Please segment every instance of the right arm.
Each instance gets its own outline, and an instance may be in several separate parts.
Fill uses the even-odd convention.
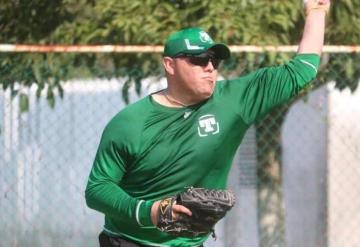
[[[126,172],[126,167],[129,162],[129,153],[126,146],[119,141],[113,139],[115,132],[119,135],[121,131],[114,131],[108,126],[103,133],[99,147],[89,177],[85,193],[86,202],[89,207],[111,217],[124,219],[128,222],[132,222],[141,226],[157,225],[158,211],[160,200],[155,202],[140,200],[129,195],[119,185]],[[179,205],[173,205],[173,218],[176,218],[179,213],[192,214],[189,210],[183,206]]]
[[[127,194],[119,185],[126,171],[126,165],[128,161],[125,147],[113,139],[114,133],[107,128],[106,128],[102,136],[101,140],[89,177],[85,193],[86,204],[91,208],[112,217],[124,219],[128,222],[132,222],[141,225],[151,225],[150,211],[151,211],[152,202],[137,199]]]

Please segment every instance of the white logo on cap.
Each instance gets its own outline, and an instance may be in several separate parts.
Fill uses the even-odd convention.
[[[200,35],[200,40],[203,42],[212,43],[213,41],[209,35],[204,31],[202,31],[198,34]]]
[[[197,45],[191,45],[189,39],[184,39],[186,46],[188,50],[196,50],[203,49],[205,48]]]

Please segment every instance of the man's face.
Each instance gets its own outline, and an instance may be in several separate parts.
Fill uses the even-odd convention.
[[[205,53],[195,57],[189,56],[179,56],[172,58],[174,61],[174,76],[176,83],[177,89],[187,94],[187,96],[195,100],[203,100],[209,98],[212,94],[214,90],[217,76],[217,68],[219,64],[220,60],[215,59],[213,55]]]

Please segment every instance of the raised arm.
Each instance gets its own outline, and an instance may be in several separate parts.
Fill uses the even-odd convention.
[[[330,5],[330,0],[304,0],[306,17],[304,30],[302,38],[299,47],[298,52],[299,54],[306,53],[316,54],[321,55],[322,49],[324,43],[325,21],[325,17],[329,9]]]

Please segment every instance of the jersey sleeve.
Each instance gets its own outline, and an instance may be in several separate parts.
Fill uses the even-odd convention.
[[[221,92],[224,99],[228,104],[247,124],[251,124],[266,113],[275,106],[285,102],[298,93],[302,89],[312,80],[316,77],[317,71],[320,61],[320,57],[315,54],[298,54],[290,61],[280,66],[260,69],[246,76],[231,80],[223,81]]]
[[[128,195],[119,185],[126,171],[127,163],[131,161],[128,148],[125,144],[126,140],[126,137],[121,135],[119,129],[109,125],[104,130],[89,177],[85,193],[86,202],[89,207],[93,209],[101,212],[110,217],[119,218],[128,222],[132,222],[141,226],[152,225],[150,214],[151,207],[153,202],[140,200]],[[125,139],[122,141],[122,137]],[[117,139],[114,138],[116,135]]]

